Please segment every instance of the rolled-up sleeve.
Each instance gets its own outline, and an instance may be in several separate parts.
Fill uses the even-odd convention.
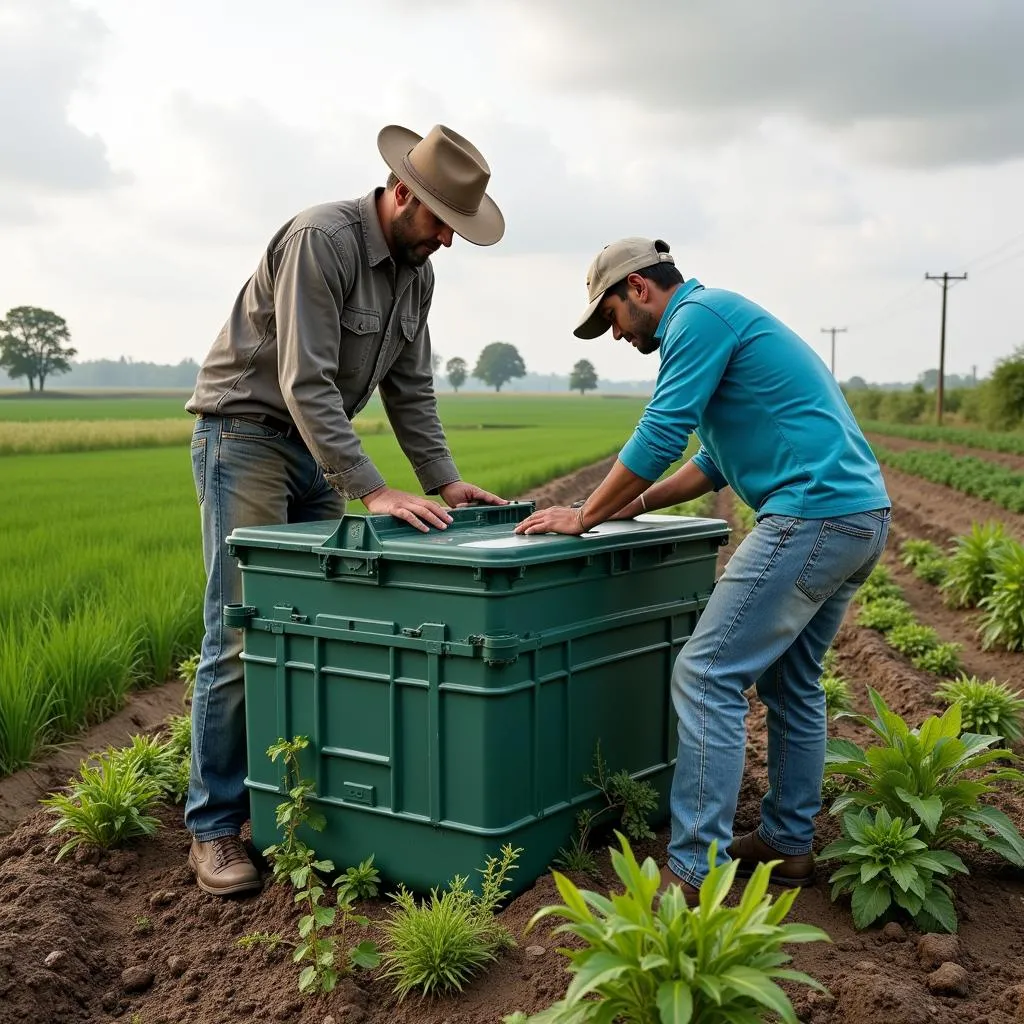
[[[690,461],[706,476],[712,481],[713,488],[716,492],[728,486],[728,482],[706,449],[702,444],[697,453],[693,455]]]
[[[380,395],[397,440],[410,463],[425,494],[436,494],[444,485],[460,480],[459,474],[449,449],[438,413],[434,386],[429,329],[427,323],[433,292],[432,278],[425,290],[419,309],[418,324],[414,338],[406,342],[392,367],[379,384]]]
[[[331,486],[347,499],[358,498],[384,485],[385,480],[366,454],[344,408],[343,398],[335,382],[338,373],[341,338],[341,315],[354,272],[342,247],[326,232],[313,226],[297,231],[282,243],[277,266],[274,294],[277,330],[279,380],[283,399],[300,434]]]
[[[710,399],[719,384],[737,344],[736,334],[717,314],[697,303],[685,303],[676,310],[666,327],[661,347],[662,359],[653,396],[633,434],[620,453],[619,459],[631,472],[644,479],[657,480],[673,462],[680,458]]]

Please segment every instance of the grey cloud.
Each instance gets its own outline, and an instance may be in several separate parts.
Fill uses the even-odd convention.
[[[103,141],[76,128],[68,122],[68,105],[73,92],[82,85],[107,31],[98,17],[63,0],[35,0],[31,3],[13,4],[0,0],[0,135],[5,142],[0,151],[0,180],[10,183],[22,196],[15,208],[23,218],[34,197],[48,193],[106,188],[126,179],[111,170]]]
[[[723,138],[776,113],[836,131],[860,154],[896,165],[929,165],[996,161],[1024,154],[1024,63],[1019,52],[1024,33],[1024,5],[1018,0],[860,0],[855,4],[824,3],[819,0],[716,0],[714,4],[651,0],[631,9],[617,0],[556,4],[541,0],[515,0],[520,24],[535,42],[535,59],[522,61],[543,82],[590,96],[626,97],[655,118],[654,125],[683,142],[693,130]]]
[[[174,99],[173,121],[183,140],[182,163],[184,173],[213,174],[218,206],[204,221],[203,233],[220,235],[223,242],[240,240],[240,230],[250,237],[253,223],[259,221],[263,235],[300,209],[316,203],[359,195],[385,180],[387,170],[376,150],[376,134],[384,122],[350,115],[322,119],[323,127],[315,131],[288,125],[258,101],[223,107],[182,95]],[[482,150],[493,172],[489,190],[506,218],[506,233],[496,253],[589,251],[620,235],[657,232],[665,219],[663,190],[632,187],[618,190],[583,175],[569,173],[565,158],[544,130],[511,122],[499,116],[452,116],[446,100],[420,91],[403,112],[414,115],[394,119],[421,133],[434,123],[446,123],[469,138]],[[673,205],[672,224],[690,239],[700,236],[707,226],[699,205],[681,190]]]

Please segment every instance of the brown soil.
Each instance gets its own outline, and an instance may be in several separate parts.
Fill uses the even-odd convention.
[[[161,810],[160,835],[122,852],[73,856],[55,865],[56,840],[47,834],[49,815],[34,813],[0,844],[0,1024],[99,1024],[117,1018],[149,1024],[217,1024],[284,1021],[319,1024],[495,1024],[515,1008],[534,1012],[561,996],[568,982],[557,939],[543,926],[524,936],[523,928],[535,910],[558,899],[549,875],[505,908],[502,919],[519,944],[457,997],[396,1002],[388,981],[372,973],[345,980],[329,998],[300,999],[288,949],[247,951],[236,946],[238,937],[261,929],[294,935],[296,914],[286,889],[268,884],[259,895],[225,901],[204,895],[195,886],[185,862],[189,842],[178,808]],[[881,1020],[927,1024],[1007,1024],[1024,1020],[1024,873],[983,856],[967,857],[973,875],[955,886],[962,930],[943,946],[908,929],[854,931],[848,905],[829,902],[826,870],[798,896],[791,918],[823,927],[833,942],[793,947],[794,965],[826,984],[832,995],[819,997],[796,986],[790,990],[801,1019],[816,1024],[867,1024]],[[835,643],[840,669],[858,695],[872,684],[897,712],[919,720],[934,710],[934,679],[914,669],[876,634],[857,627],[850,616]],[[755,826],[765,784],[763,711],[755,699],[749,719],[749,758],[736,821],[736,832]],[[963,530],[964,501],[940,488],[926,499],[930,528],[944,537]],[[541,504],[565,503],[587,495],[603,476],[611,460],[582,477],[550,484],[534,495]],[[969,972],[966,996],[932,995],[927,980],[934,966],[949,959]],[[890,478],[899,528],[913,533],[922,489]],[[955,617],[943,619],[925,591],[908,593],[923,621],[934,621],[943,633],[957,629]],[[998,803],[1020,825],[1024,825],[1024,792],[1007,792]],[[637,853],[661,859],[667,835],[663,828],[654,842],[638,844]],[[836,835],[835,820],[821,814],[817,849]],[[387,913],[387,900],[373,900],[360,907],[375,922]],[[732,522],[730,493],[716,497],[715,514]],[[585,882],[606,892],[614,880],[604,859],[600,878]],[[833,725],[836,734],[863,739],[857,725]]]
[[[913,449],[940,451],[959,456],[969,456],[998,464],[1009,469],[1024,473],[1024,456],[1011,453],[1005,453],[942,442],[929,442],[878,434],[871,434],[867,436],[871,442],[898,452]]]
[[[110,718],[60,746],[56,751],[41,759],[37,767],[25,769],[0,779],[0,835],[7,833],[35,808],[40,797],[66,783],[67,779],[78,771],[81,761],[97,750],[123,745],[132,734],[152,730],[172,714],[181,713],[185,683],[173,680],[160,686],[134,693],[126,707]]]

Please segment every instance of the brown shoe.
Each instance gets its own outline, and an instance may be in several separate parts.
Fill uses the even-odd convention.
[[[658,891],[659,896],[663,894],[671,884],[677,884],[681,889],[688,907],[695,907],[699,900],[699,890],[695,887],[678,876],[666,863],[660,870],[661,880]]]
[[[196,876],[198,886],[205,892],[218,896],[230,895],[260,889],[262,883],[257,869],[251,861],[239,836],[225,836],[206,842],[193,839],[188,859],[190,867]]]
[[[773,867],[770,878],[771,883],[787,887],[802,887],[814,882],[814,858],[813,853],[790,855],[779,853],[762,840],[756,831],[735,839],[728,849],[728,853],[734,860],[738,860],[737,877],[744,878],[750,877],[760,863],[776,860],[783,862]]]

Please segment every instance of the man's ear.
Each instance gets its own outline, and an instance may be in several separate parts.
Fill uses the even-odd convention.
[[[638,273],[631,273],[627,278],[627,285],[636,293],[636,302],[641,303],[646,302],[649,297],[648,280]]]
[[[400,181],[396,184],[394,191],[396,207],[401,210],[415,199],[412,192],[404,182]]]

